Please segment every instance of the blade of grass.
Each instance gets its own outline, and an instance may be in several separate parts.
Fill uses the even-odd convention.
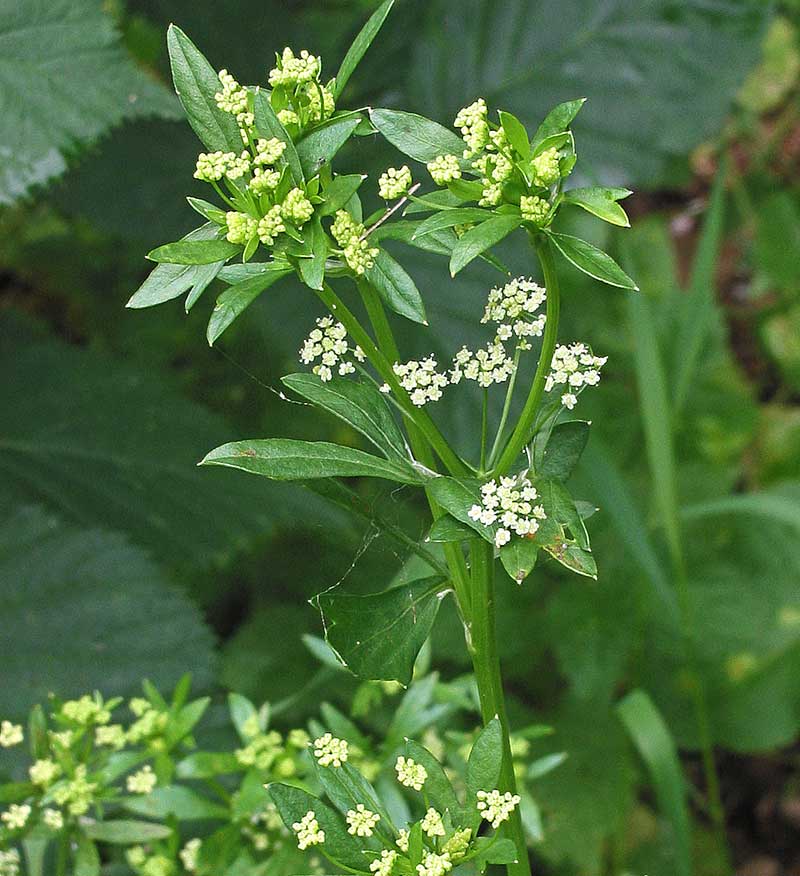
[[[773,493],[754,493],[735,495],[688,506],[681,509],[681,516],[686,520],[695,520],[719,515],[742,514],[764,517],[774,522],[790,526],[800,532],[800,502],[795,498]]]
[[[728,168],[727,157],[722,157],[712,188],[709,208],[697,249],[688,290],[682,299],[676,345],[674,351],[674,375],[673,400],[675,416],[679,416],[686,401],[697,366],[703,343],[711,323],[715,308],[715,270],[724,225],[725,207],[725,185]]]
[[[648,769],[660,810],[671,826],[676,876],[692,876],[691,846],[691,831],[686,796],[687,789],[674,741],[661,715],[648,695],[642,690],[637,689],[628,694],[617,706],[616,710],[630,737]]]

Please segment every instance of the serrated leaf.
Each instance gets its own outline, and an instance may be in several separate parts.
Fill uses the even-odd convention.
[[[278,265],[271,268],[267,268],[255,275],[232,285],[220,294],[218,298],[208,324],[207,333],[208,344],[213,346],[216,341],[230,326],[259,296],[276,282],[291,273],[291,269]]]
[[[224,261],[241,252],[243,247],[225,240],[216,239],[202,240],[189,240],[185,239],[158,247],[147,254],[147,258],[153,261],[175,265],[206,265],[219,261]]]
[[[192,128],[209,151],[234,151],[238,154],[242,147],[241,135],[235,117],[217,107],[214,95],[222,89],[217,73],[204,56],[181,29],[172,23],[167,32],[167,44],[175,89]]]
[[[328,805],[304,790],[283,784],[277,783],[268,786],[268,792],[276,806],[287,829],[291,830],[293,824],[301,821],[308,811],[313,811],[326,838],[320,849],[330,860],[361,873],[368,873],[368,863],[361,850],[361,843],[348,833],[340,816]]]
[[[349,139],[358,127],[362,120],[360,115],[355,115],[331,119],[307,134],[296,144],[296,150],[304,176],[308,179],[312,178],[324,164],[329,164],[341,148]]]
[[[436,543],[442,543],[457,542],[476,537],[476,533],[473,529],[449,514],[444,514],[435,520],[428,533],[427,540]]]
[[[399,263],[384,250],[380,250],[372,267],[365,272],[365,278],[377,292],[388,308],[414,322],[427,325],[425,309],[419,290],[411,277]]]
[[[0,602],[3,606],[4,633],[0,640],[0,657],[9,670],[0,694],[0,713],[20,719],[36,701],[45,701],[51,692],[67,699],[97,688],[107,694],[135,693],[144,671],[159,684],[170,685],[179,677],[187,662],[193,666],[200,686],[211,683],[213,639],[197,611],[184,594],[172,588],[144,551],[131,546],[121,535],[66,526],[37,508],[26,508],[5,518],[0,530]]]
[[[629,227],[630,223],[625,211],[617,202],[633,193],[628,189],[620,188],[589,187],[572,189],[563,194],[563,203],[576,205],[611,224],[623,227]]]
[[[492,217],[492,213],[485,209],[474,207],[468,207],[440,211],[419,224],[413,234],[413,239],[416,240],[424,236],[440,230],[452,228],[458,225],[463,225],[476,222],[482,222]]]
[[[490,791],[495,789],[506,790],[499,787],[503,756],[503,734],[499,718],[495,717],[483,728],[474,743],[467,762],[465,808],[465,824],[475,829],[480,822],[480,814],[477,808],[477,791]]]
[[[577,465],[589,439],[590,424],[585,421],[576,421],[558,422],[551,431],[544,449],[540,456],[536,459],[536,472],[538,476],[564,481],[568,479]]]
[[[257,535],[260,540],[281,521],[296,520],[301,507],[304,515],[316,514],[331,524],[330,509],[314,497],[274,485],[271,501],[265,503],[263,486],[246,477],[196,468],[196,462],[208,449],[224,442],[231,434],[230,426],[204,408],[181,397],[161,376],[85,349],[74,349],[55,341],[17,341],[9,323],[0,319],[0,365],[6,378],[0,385],[0,403],[5,414],[0,420],[0,499],[16,505],[38,504],[83,527],[107,527],[127,534],[168,566],[187,568],[225,559]],[[208,527],[208,509],[215,508],[215,526]]]
[[[169,838],[173,830],[167,826],[149,822],[119,819],[110,821],[90,822],[82,826],[83,833],[92,840],[112,844],[132,844],[145,843]]]
[[[384,395],[370,384],[335,378],[329,381],[323,381],[315,375],[299,373],[283,377],[282,382],[290,389],[349,424],[367,438],[386,456],[401,461],[408,461],[408,453],[403,435],[394,418]]]
[[[464,152],[464,143],[454,132],[431,120],[417,114],[387,109],[371,109],[369,114],[372,122],[384,137],[401,152],[414,160],[427,163],[442,155],[453,154],[459,156]]]
[[[356,37],[348,50],[336,75],[334,95],[338,98],[358,65],[380,30],[394,4],[394,0],[385,0],[370,17]]]
[[[44,3],[33,0],[17,0],[0,5],[0,80],[3,84],[0,106],[3,122],[0,132],[0,153],[4,157],[0,178],[0,204],[9,204],[27,194],[31,189],[66,171],[68,157],[124,120],[153,115],[176,119],[181,109],[166,88],[135,66],[123,47],[111,14],[92,0],[54,0]]]
[[[367,680],[395,680],[405,685],[410,682],[417,654],[429,635],[440,604],[443,587],[441,577],[432,577],[391,588],[383,592],[365,595],[352,595],[333,589],[318,595],[315,602],[322,615],[327,641],[356,675]]]
[[[638,291],[638,286],[617,264],[609,255],[586,241],[569,235],[552,232],[548,232],[548,236],[566,259],[581,271],[594,278],[613,286]]]
[[[187,787],[175,785],[157,787],[148,795],[122,797],[120,802],[123,808],[132,813],[155,819],[164,819],[172,815],[179,820],[194,821],[198,820],[225,819],[228,814],[227,808]]]
[[[290,439],[257,439],[250,441],[233,442],[217,448],[209,453],[202,461],[201,465],[220,465],[238,469],[278,480],[300,480],[333,477],[376,477],[411,484],[420,484],[422,479],[411,466],[380,458],[356,449],[326,442],[309,442]]]
[[[450,262],[450,272],[453,277],[476,258],[502,240],[520,226],[522,221],[519,215],[501,215],[493,217],[464,233],[454,247]]]
[[[173,299],[190,290],[195,300],[199,293],[217,275],[209,276],[216,264],[221,269],[225,261],[221,261],[207,265],[159,264],[129,300],[125,306],[134,309],[150,307]],[[210,222],[184,236],[183,241],[207,241],[217,239],[219,234],[218,226]]]
[[[534,135],[531,146],[532,150],[537,149],[543,141],[550,137],[566,131],[586,101],[585,97],[561,103],[549,111]]]

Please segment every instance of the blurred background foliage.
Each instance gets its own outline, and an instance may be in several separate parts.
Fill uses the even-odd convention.
[[[499,607],[504,662],[518,726],[544,720],[556,729],[549,742],[568,759],[536,783],[545,834],[534,850],[543,873],[560,874],[674,873],[673,838],[615,706],[635,686],[650,692],[681,751],[685,768],[700,787],[697,725],[690,706],[696,683],[708,693],[710,734],[717,749],[732,852],[742,874],[800,873],[800,293],[800,6],[743,0],[460,0],[401,0],[344,95],[351,106],[403,106],[449,124],[457,109],[480,94],[533,126],[554,103],[580,96],[590,98],[575,127],[585,181],[630,185],[633,231],[593,241],[612,250],[644,290],[635,301],[575,273],[566,274],[564,339],[583,338],[610,358],[601,389],[581,402],[595,429],[572,490],[600,507],[590,523],[601,574],[596,586],[545,563],[523,588],[504,587]],[[192,169],[198,146],[167,84],[164,28],[175,20],[218,67],[226,66],[242,81],[263,81],[274,51],[287,44],[321,53],[333,71],[373,0],[234,0],[216,4],[165,0],[0,0],[0,509],[0,597],[3,717],[18,719],[50,690],[67,697],[96,686],[108,694],[132,692],[144,675],[165,686],[190,669],[200,690],[232,688],[258,699],[284,700],[287,719],[305,719],[323,695],[347,703],[357,683],[328,685],[315,653],[320,621],[305,600],[342,579],[366,592],[389,580],[408,559],[366,519],[353,518],[309,491],[194,467],[206,450],[232,438],[287,434],[359,442],[337,423],[280,400],[277,377],[296,369],[296,349],[319,309],[313,296],[288,282],[253,306],[213,351],[203,340],[209,301],[186,316],[174,301],[153,313],[122,309],[148,270],[144,251],[191,228]],[[473,267],[453,282],[434,257],[397,250],[423,290],[436,343],[443,352],[474,340],[481,299],[495,279],[487,267]],[[467,671],[457,619],[443,613],[432,638],[432,663],[448,678]],[[419,536],[424,518],[402,492],[359,485],[371,509]],[[723,873],[705,798],[691,801],[699,873]],[[383,140],[362,138],[347,147],[344,164],[377,173],[399,158]],[[470,434],[473,412],[443,404],[436,415],[453,434]],[[530,272],[524,252],[500,253],[515,272]]]

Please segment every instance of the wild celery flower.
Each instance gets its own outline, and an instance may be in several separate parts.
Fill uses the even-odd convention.
[[[32,807],[27,804],[11,804],[8,809],[0,815],[0,819],[8,830],[20,830],[24,828],[32,811]]]
[[[373,860],[369,866],[371,872],[378,876],[390,876],[398,857],[396,850],[382,850],[380,859]]]
[[[337,769],[348,760],[349,752],[349,748],[348,743],[344,740],[333,737],[331,733],[326,733],[321,737],[317,738],[314,742],[314,755],[317,759],[320,765],[324,767],[332,766]]]
[[[299,849],[304,850],[312,846],[324,843],[325,839],[325,833],[321,830],[314,811],[310,809],[303,817],[300,822],[296,822],[291,826],[296,835]]]
[[[312,370],[324,383],[332,380],[334,368],[342,376],[355,372],[354,358],[358,363],[365,361],[365,356],[359,345],[353,345],[348,341],[346,328],[331,317],[323,317],[316,320],[317,328],[313,329],[300,350],[300,359],[305,364],[310,364],[320,359]]]
[[[60,831],[64,825],[64,819],[63,815],[59,810],[51,808],[45,808],[42,813],[42,820],[45,826],[54,831]]]
[[[395,768],[399,783],[406,787],[412,788],[417,791],[421,791],[428,776],[427,771],[423,765],[416,762],[412,759],[401,756],[397,758]]]
[[[496,829],[509,818],[521,800],[520,796],[509,792],[502,794],[498,790],[486,791],[477,791],[477,807],[482,818],[491,823],[492,827]]]
[[[24,734],[22,726],[4,719],[0,725],[0,747],[7,748],[13,747],[20,744],[24,741]]]
[[[379,196],[385,200],[393,200],[401,197],[407,193],[412,184],[412,175],[409,167],[405,165],[399,169],[392,167],[388,168],[379,178]]]
[[[54,761],[50,759],[38,759],[29,769],[29,776],[32,783],[46,789],[61,774],[61,767]]]
[[[499,548],[510,542],[513,533],[523,538],[537,533],[541,520],[547,519],[542,504],[534,504],[539,493],[524,473],[515,477],[504,477],[499,481],[491,480],[481,486],[481,502],[472,505],[468,513],[469,518],[488,527],[500,523],[495,535],[495,545]]]
[[[578,393],[585,387],[597,385],[600,380],[602,367],[607,363],[607,357],[596,357],[586,344],[578,342],[569,345],[558,345],[553,354],[550,372],[545,381],[545,391],[550,393],[557,387],[562,387],[561,404],[570,411],[576,406]]]
[[[355,836],[364,837],[371,837],[375,827],[380,820],[380,815],[367,809],[364,804],[358,803],[355,810],[351,809],[346,814],[346,819],[348,826],[348,833]]]
[[[435,808],[429,807],[421,822],[422,831],[430,838],[445,836],[446,832],[441,814]]]
[[[409,394],[412,404],[418,407],[423,407],[426,403],[440,400],[442,396],[442,389],[448,385],[448,377],[437,370],[437,360],[431,355],[422,360],[410,360],[404,363],[394,363],[393,370],[401,385]]]
[[[421,876],[443,876],[451,870],[453,866],[449,853],[437,854],[433,852],[429,852],[424,857],[422,862],[416,868],[417,873]]]
[[[21,858],[19,852],[15,849],[5,850],[7,851],[0,850],[0,876],[18,876],[20,870]]]
[[[157,778],[151,766],[148,764],[135,773],[127,777],[126,785],[128,792],[145,795],[151,794],[157,783]]]
[[[438,185],[443,186],[450,182],[460,179],[462,175],[458,156],[448,154],[439,156],[427,164],[427,168],[434,182]]]

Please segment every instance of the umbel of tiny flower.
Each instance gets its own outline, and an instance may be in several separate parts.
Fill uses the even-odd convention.
[[[200,849],[202,845],[202,840],[198,838],[193,838],[188,841],[180,851],[179,856],[185,870],[192,872],[196,871],[198,866],[198,861]]]
[[[424,833],[430,838],[445,836],[446,832],[441,814],[435,809],[431,807],[427,811],[421,822],[421,826]]]
[[[141,794],[146,795],[151,793],[157,784],[157,778],[150,765],[148,764],[134,774],[128,776],[126,784],[127,790],[131,793]]]
[[[54,761],[50,759],[38,759],[29,769],[29,776],[32,783],[46,789],[61,773],[61,767]]]
[[[449,383],[446,375],[437,371],[437,360],[432,355],[422,360],[411,360],[405,363],[397,363],[393,364],[393,370],[401,385],[409,394],[412,403],[416,406],[420,407],[431,401],[438,401],[442,396],[442,389]]]
[[[0,819],[8,830],[20,830],[24,828],[32,811],[32,807],[27,804],[11,804],[8,809],[0,815]]]
[[[509,792],[502,793],[497,789],[490,791],[477,791],[477,806],[482,818],[490,823],[496,829],[509,818],[521,800],[520,796]]]
[[[22,743],[24,739],[23,729],[21,725],[14,724],[7,720],[3,720],[0,726],[0,747],[9,748]]]
[[[557,345],[551,363],[551,371],[545,381],[545,391],[550,393],[557,387],[562,387],[561,404],[571,411],[577,403],[577,395],[585,386],[596,386],[600,382],[601,370],[607,361],[607,357],[597,357],[586,344],[578,342],[569,345]]]
[[[396,850],[382,850],[380,859],[376,859],[370,863],[370,871],[377,876],[390,876],[398,857]]]
[[[368,810],[363,804],[359,803],[354,810],[350,809],[346,814],[346,819],[348,826],[348,833],[361,837],[371,837],[375,827],[380,819],[380,815]]]
[[[469,518],[488,527],[500,523],[495,533],[495,545],[499,548],[510,542],[513,534],[524,538],[536,533],[542,520],[547,518],[542,504],[534,504],[539,493],[524,473],[514,477],[504,477],[499,481],[491,480],[481,486],[481,502],[472,505],[468,513]]]
[[[344,740],[333,737],[331,733],[326,733],[314,741],[314,755],[321,766],[326,767],[331,766],[338,769],[342,764],[348,760],[348,743]]]
[[[417,865],[416,870],[419,876],[443,876],[451,870],[453,866],[449,853],[438,854],[434,852],[428,852],[423,859],[422,863]]]
[[[412,184],[412,175],[410,169],[405,165],[399,169],[392,167],[388,168],[379,178],[379,196],[385,200],[393,200],[404,196],[408,191]]]
[[[310,364],[320,360],[311,370],[324,382],[331,381],[334,367],[341,377],[356,371],[353,359],[360,363],[365,361],[365,355],[360,347],[349,343],[345,327],[331,317],[324,317],[316,320],[317,328],[311,331],[300,350],[300,359],[305,364]]]
[[[412,788],[416,791],[421,791],[428,776],[427,771],[423,765],[417,763],[412,759],[401,756],[396,760],[395,768],[399,783],[406,787]]]
[[[325,839],[325,833],[321,830],[314,811],[310,809],[301,820],[300,822],[296,822],[291,826],[297,837],[298,849],[304,850],[310,847],[324,843]]]
[[[20,853],[15,849],[5,850],[7,851],[0,850],[0,876],[19,876],[21,860]]]
[[[460,179],[466,174],[478,179],[482,187],[478,202],[480,206],[494,208],[506,203],[518,207],[523,219],[538,228],[549,225],[553,218],[553,206],[563,178],[568,175],[574,165],[574,151],[571,136],[566,133],[560,145],[540,148],[531,154],[520,154],[509,141],[504,128],[490,119],[486,100],[479,98],[458,112],[453,124],[460,130],[465,146],[462,155],[441,154],[428,163],[427,168],[435,184],[445,186]]]
[[[346,210],[337,210],[331,229],[331,233],[342,249],[342,254],[348,266],[358,275],[362,275],[374,265],[374,261],[380,251],[376,248],[370,247],[368,242],[364,237],[366,230],[364,225],[355,221]]]

